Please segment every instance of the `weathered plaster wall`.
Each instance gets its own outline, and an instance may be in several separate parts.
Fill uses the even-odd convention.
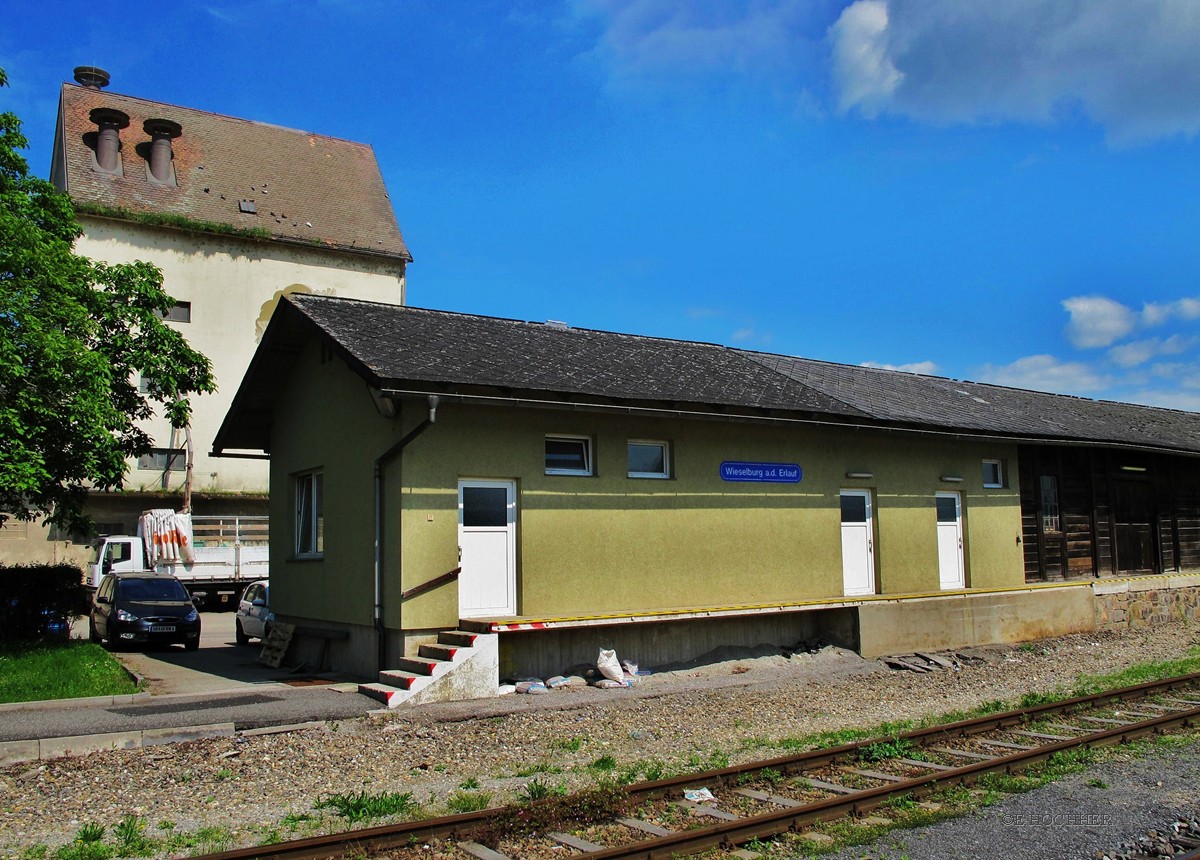
[[[109,219],[83,216],[84,233],[76,245],[77,252],[93,259],[116,263],[147,259],[163,271],[164,289],[178,301],[191,302],[191,323],[169,323],[184,334],[189,344],[211,358],[219,387],[217,393],[195,398],[192,429],[196,453],[194,489],[221,492],[265,492],[269,473],[260,461],[208,458],[214,436],[232,401],[278,297],[294,291],[395,303],[404,303],[404,262],[350,255],[316,247],[309,249],[272,242],[190,233]],[[161,489],[161,473],[139,470],[133,462],[125,485],[132,488]],[[145,423],[158,448],[170,446],[170,427],[164,418],[156,418]],[[182,486],[183,473],[171,473],[169,488]]]
[[[273,606],[277,613],[301,619],[372,626],[374,595],[373,562],[374,554],[372,460],[393,443],[393,425],[377,414],[365,383],[337,358],[323,361],[315,341],[297,359],[295,370],[280,393],[280,408],[272,438],[270,511],[271,523],[270,551]],[[295,475],[315,470],[322,470],[324,501],[323,558],[298,559],[295,552]],[[388,531],[394,540],[395,528]]]
[[[954,488],[963,493],[968,586],[1012,586],[1022,583],[1018,498],[1014,489],[983,490],[981,459],[1001,457],[1015,464],[1015,451],[1007,446],[797,425],[775,426],[571,412],[470,407],[443,402],[436,425],[406,450],[403,465],[403,588],[410,588],[453,568],[457,561],[457,481],[461,478],[516,480],[518,487],[518,615],[534,616],[802,600],[842,595],[839,492],[843,488],[872,488],[876,494],[876,557],[881,594],[939,590],[934,492]],[[597,473],[591,477],[544,475],[544,439],[547,434],[585,435],[593,438]],[[737,484],[720,481],[718,470],[722,460],[797,462],[805,471],[800,484]],[[662,439],[671,442],[674,474],[669,481],[626,477],[626,442],[630,439]],[[451,585],[417,597],[404,606],[405,629],[430,629],[457,619],[457,589]],[[869,482],[846,479],[849,470],[874,472]],[[962,474],[963,484],[945,485],[938,479],[945,474]]]

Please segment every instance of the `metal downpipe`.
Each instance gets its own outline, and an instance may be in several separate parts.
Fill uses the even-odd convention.
[[[383,477],[385,465],[400,454],[406,446],[428,429],[436,420],[436,412],[439,401],[438,395],[428,395],[428,415],[422,422],[378,457],[374,461],[374,625],[377,637],[377,672],[387,668],[387,642],[384,621],[382,536],[383,524]]]

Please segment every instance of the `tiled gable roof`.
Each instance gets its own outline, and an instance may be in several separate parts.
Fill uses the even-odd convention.
[[[292,297],[299,310],[340,344],[384,385],[398,386],[409,382],[451,383],[618,399],[818,411],[840,410],[863,415],[818,392],[766,368],[737,351],[709,344],[644,337],[496,318],[306,295]]]
[[[216,448],[266,448],[279,374],[286,374],[304,340],[319,332],[331,338],[341,355],[372,385],[383,389],[474,392],[489,390],[500,396],[549,401],[578,397],[630,408],[730,411],[741,415],[824,419],[841,423],[1045,441],[1079,442],[1200,453],[1200,414],[1059,395],[742,350],[710,344],[647,337],[311,295],[293,295],[282,299],[216,441]]]
[[[1200,414],[1110,401],[1098,400],[872,368],[846,365],[756,352],[755,358],[767,367],[837,399],[879,421],[916,424],[1012,436],[1087,441],[1170,448],[1200,452]]]
[[[373,152],[368,145],[64,83],[61,99],[55,164],[51,176],[77,203],[110,209],[117,208],[268,231],[277,240],[342,249],[410,260]],[[130,116],[129,126],[121,131],[123,175],[114,176],[93,170],[96,125],[88,115],[96,107],[115,108]],[[182,135],[172,142],[177,186],[154,185],[146,179],[149,136],[143,129],[145,119],[169,119],[182,125]],[[257,213],[251,215],[238,210],[240,200],[253,200]]]

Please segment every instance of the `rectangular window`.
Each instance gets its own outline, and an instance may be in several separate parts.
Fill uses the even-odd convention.
[[[1004,486],[1003,481],[1003,472],[1002,461],[988,459],[983,461],[982,465],[983,475],[983,488],[1001,488]]]
[[[1041,475],[1040,480],[1042,532],[1057,532],[1061,530],[1057,484],[1057,480],[1055,476]]]
[[[139,457],[137,465],[137,469],[157,472],[186,471],[186,451],[182,449],[169,449],[153,448],[150,452]]]
[[[586,437],[547,436],[545,440],[545,475],[565,475],[588,476],[592,475],[591,440]]]
[[[664,442],[632,440],[627,444],[627,460],[628,478],[656,478],[663,479],[669,477],[669,450],[668,443]]]
[[[323,472],[316,471],[296,476],[295,483],[296,524],[295,529],[295,553],[297,557],[312,558],[323,555]]]
[[[191,303],[186,301],[177,301],[174,306],[161,316],[163,319],[176,322],[191,323]]]

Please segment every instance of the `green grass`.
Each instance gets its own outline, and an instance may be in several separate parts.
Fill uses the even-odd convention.
[[[1149,682],[1174,676],[1200,672],[1200,646],[1195,646],[1188,651],[1187,656],[1178,659],[1153,663],[1136,664],[1118,672],[1099,675],[1081,675],[1073,688],[1072,695],[1079,696],[1102,692],[1109,689]]]
[[[0,702],[20,702],[135,693],[139,689],[120,664],[100,646],[87,642],[74,641],[66,643],[43,643],[9,646],[0,649]]]
[[[562,774],[562,768],[546,762],[539,762],[517,770],[512,776],[519,778],[535,776],[539,774]]]
[[[858,750],[857,757],[860,762],[869,763],[882,761],[893,758],[910,757],[917,753],[918,749],[914,743],[906,739],[894,738],[888,741],[881,741],[870,744]]]
[[[1200,646],[1195,646],[1183,658],[1153,663],[1137,664],[1117,672],[1099,675],[1080,675],[1073,684],[1050,691],[1030,691],[1016,701],[990,700],[970,709],[932,715],[917,721],[896,721],[882,723],[872,727],[831,730],[796,737],[768,738],[759,737],[742,740],[743,750],[774,749],[796,752],[832,747],[875,738],[894,738],[904,731],[970,719],[1008,710],[1033,707],[1114,689],[1200,671]]]
[[[332,810],[338,815],[352,822],[364,821],[410,813],[418,807],[411,793],[386,792],[371,794],[364,792],[331,795],[315,804],[314,808],[319,810],[328,809]]]
[[[460,789],[452,793],[446,800],[446,806],[453,813],[464,813],[480,811],[488,807],[493,795],[489,792],[474,790],[464,790]]]

